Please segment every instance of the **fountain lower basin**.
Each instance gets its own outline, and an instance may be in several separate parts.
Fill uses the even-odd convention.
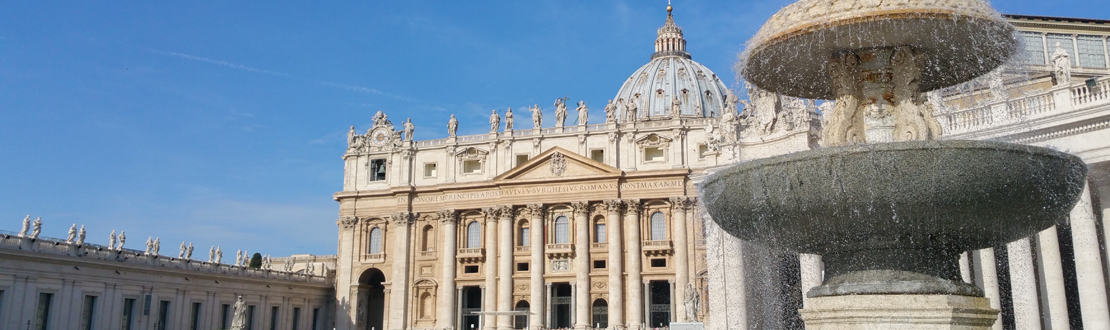
[[[959,280],[958,255],[963,251],[993,247],[1034,234],[1064,219],[1077,200],[1087,171],[1079,157],[1046,148],[990,141],[911,141],[821,149],[747,162],[710,175],[701,186],[705,208],[724,231],[748,241],[795,252],[823,255],[826,262],[826,283],[807,293],[810,297],[861,294],[941,294],[981,296],[980,290]]]

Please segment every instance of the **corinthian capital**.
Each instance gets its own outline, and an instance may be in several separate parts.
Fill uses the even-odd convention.
[[[438,218],[441,222],[448,223],[457,223],[457,214],[456,210],[452,209],[443,210],[437,211]]]
[[[692,201],[690,198],[683,196],[679,197],[673,197],[669,198],[671,205],[673,210],[680,211],[684,211],[689,210],[692,206]]]
[[[354,216],[345,216],[337,219],[337,225],[344,229],[350,229],[356,226],[358,222],[358,218]]]
[[[495,207],[484,207],[483,206],[482,211],[488,221],[495,221],[500,213],[500,209],[501,208],[493,206]]]
[[[403,212],[395,212],[391,214],[390,218],[390,222],[396,225],[407,225],[413,222],[416,215],[410,212],[405,211]]]
[[[639,199],[630,199],[632,200],[628,200],[624,203],[626,208],[626,212],[631,213],[639,213],[642,211],[642,207],[641,202]]]
[[[534,218],[542,218],[545,213],[545,206],[541,203],[533,203],[535,204],[530,204],[526,206],[526,208],[530,215]]]
[[[578,201],[570,203],[574,209],[574,215],[577,217],[584,217],[588,215],[589,209],[588,211],[589,203],[586,201]]]
[[[611,199],[606,201],[605,199],[604,204],[606,208],[609,212],[618,212],[618,213],[623,211],[624,203],[621,199]]]
[[[514,216],[514,211],[512,206],[510,205],[504,205],[499,207],[499,212],[501,219],[506,220],[511,220]]]

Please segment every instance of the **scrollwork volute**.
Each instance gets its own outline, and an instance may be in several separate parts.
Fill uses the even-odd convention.
[[[573,212],[575,217],[587,217],[589,213],[589,203],[586,201],[578,201],[570,203],[574,210]]]
[[[457,215],[458,215],[457,211],[452,209],[443,210],[437,211],[438,220],[444,223],[457,223],[458,219]]]

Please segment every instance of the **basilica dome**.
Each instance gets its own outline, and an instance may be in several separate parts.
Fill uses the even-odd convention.
[[[655,45],[655,52],[651,57],[651,61],[634,72],[624,83],[612,101],[616,104],[625,104],[635,101],[637,120],[645,120],[670,118],[672,105],[676,96],[679,102],[681,117],[706,117],[720,115],[725,107],[727,96],[731,93],[721,79],[705,66],[691,59],[691,55],[686,50],[686,44],[681,28],[675,24],[669,5],[666,23],[658,30],[658,35]],[[621,113],[619,117],[621,121],[626,121],[626,115]],[[625,107],[617,106],[622,112]]]

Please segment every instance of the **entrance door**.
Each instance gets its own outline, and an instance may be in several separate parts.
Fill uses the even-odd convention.
[[[384,274],[378,269],[372,268],[365,271],[359,278],[360,290],[357,303],[357,321],[361,323],[358,328],[365,330],[382,330],[384,307],[384,287],[382,284],[385,280]]]
[[[650,301],[649,302],[649,327],[668,327],[671,320],[670,309],[671,311],[671,294],[670,283],[667,281],[653,281],[649,282]]]
[[[466,286],[462,288],[462,296],[461,294],[462,304],[460,307],[460,330],[469,330],[480,329],[481,325],[480,323],[481,319],[480,315],[473,312],[481,312],[482,292],[479,286]]]
[[[553,283],[551,287],[552,293],[551,309],[552,313],[551,328],[572,328],[571,318],[572,312],[571,308],[572,294],[572,290],[569,283]]]

